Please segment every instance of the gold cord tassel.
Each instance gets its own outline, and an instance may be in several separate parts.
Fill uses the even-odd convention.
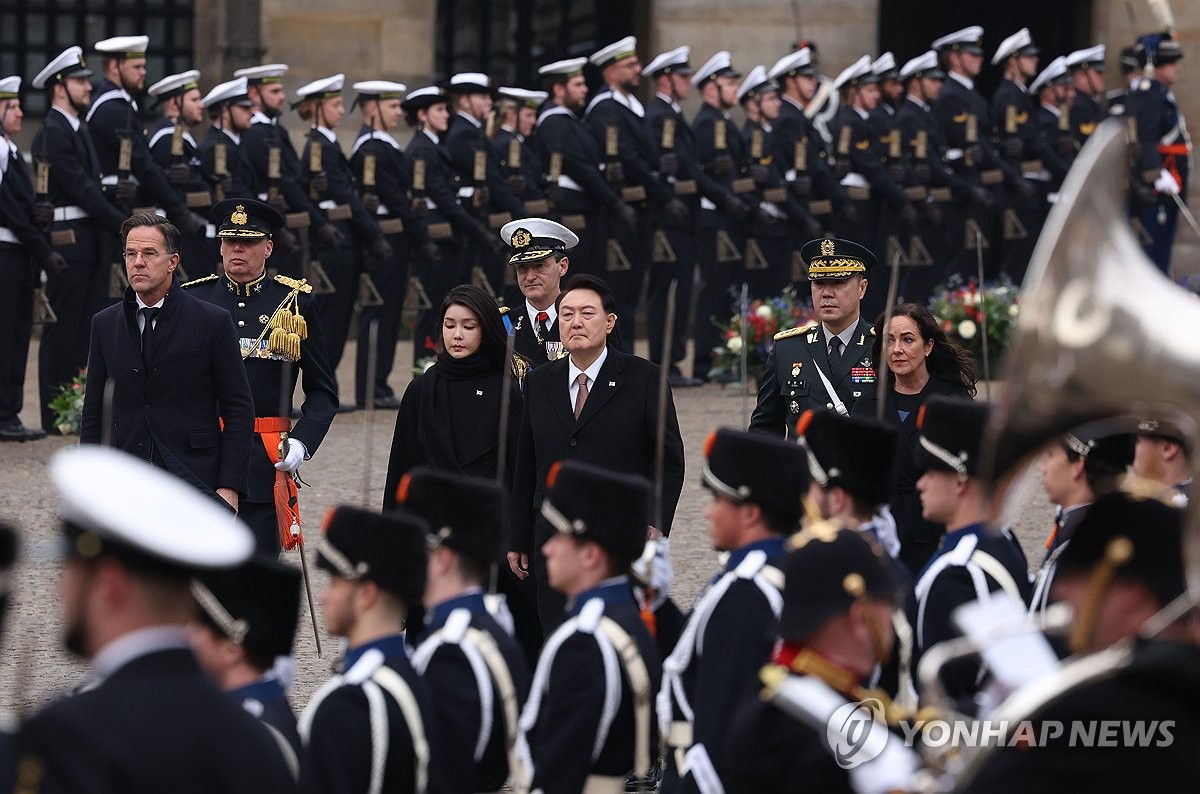
[[[268,343],[268,348],[271,353],[285,353],[288,335],[287,331],[280,327],[274,327],[271,332]]]

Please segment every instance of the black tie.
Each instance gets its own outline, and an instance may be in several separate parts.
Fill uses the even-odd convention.
[[[155,320],[160,309],[156,307],[145,307],[140,310],[144,320],[141,336],[142,354],[143,362],[148,370],[150,368],[153,358],[153,340],[154,336],[153,331]]]
[[[836,369],[840,362],[842,355],[842,350],[843,344],[841,338],[836,336],[830,340],[828,359],[829,358],[831,369]]]

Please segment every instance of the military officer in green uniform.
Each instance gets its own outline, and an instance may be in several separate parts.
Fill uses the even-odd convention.
[[[798,416],[810,408],[833,410],[846,416],[859,398],[874,392],[876,379],[875,362],[870,358],[874,332],[870,323],[861,317],[860,304],[867,287],[866,273],[876,264],[876,256],[864,246],[849,240],[826,237],[811,240],[801,248],[801,257],[808,270],[814,309],[818,322],[785,330],[775,335],[775,343],[764,366],[756,408],[751,418],[750,429],[792,437]]]

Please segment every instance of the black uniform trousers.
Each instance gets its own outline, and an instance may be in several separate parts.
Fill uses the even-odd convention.
[[[367,401],[371,340],[371,324],[376,323],[374,371],[370,387],[375,400],[394,396],[394,392],[387,383],[393,367],[408,283],[408,238],[404,233],[386,235],[394,254],[385,260],[365,254],[364,259],[365,272],[369,274],[383,302],[380,306],[361,306],[357,327],[355,402],[365,408]]]
[[[670,261],[658,261],[652,250],[649,267],[646,321],[650,360],[662,366],[669,366],[673,373],[679,373],[679,366],[686,356],[689,333],[689,317],[696,276],[696,240],[695,215],[698,209],[692,205],[688,223],[682,224],[671,224],[664,220],[659,222],[655,235],[661,234],[670,248],[674,259]],[[672,281],[678,282],[672,328],[671,349],[664,354],[666,308],[669,288]]]
[[[695,310],[693,334],[694,342],[694,357],[693,370],[697,377],[704,378],[712,367],[713,350],[721,341],[722,333],[717,324],[728,325],[734,312],[737,300],[733,293],[739,291],[745,275],[741,258],[721,261],[724,257],[718,255],[719,232],[724,231],[739,253],[743,251],[744,240],[742,231],[728,215],[715,210],[701,209],[698,214],[697,253],[701,284]]]
[[[29,252],[24,246],[10,243],[0,243],[0,423],[16,419],[22,409],[26,367],[32,327],[32,313],[35,271]]]
[[[343,242],[334,246],[314,244],[314,257],[321,263],[336,291],[316,296],[315,302],[326,331],[326,342],[332,371],[336,373],[347,340],[359,286],[359,277],[362,267],[362,255],[359,249],[359,240],[351,224],[345,220],[334,223],[344,235]]]

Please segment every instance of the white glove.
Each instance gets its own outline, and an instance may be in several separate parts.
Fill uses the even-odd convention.
[[[297,470],[301,464],[308,456],[307,451],[303,443],[298,440],[293,438],[289,438],[286,445],[285,452],[280,461],[275,464],[275,468],[281,471],[288,472],[293,472]]]
[[[673,568],[669,554],[669,539],[663,538],[656,541],[648,541],[654,543],[654,555],[647,561],[645,556],[634,562],[633,568],[639,579],[647,581],[654,592],[653,602],[650,604],[651,610],[656,610],[670,597],[673,586]]]
[[[1181,188],[1169,171],[1162,169],[1158,178],[1154,183],[1155,190],[1162,193],[1178,194]]]

